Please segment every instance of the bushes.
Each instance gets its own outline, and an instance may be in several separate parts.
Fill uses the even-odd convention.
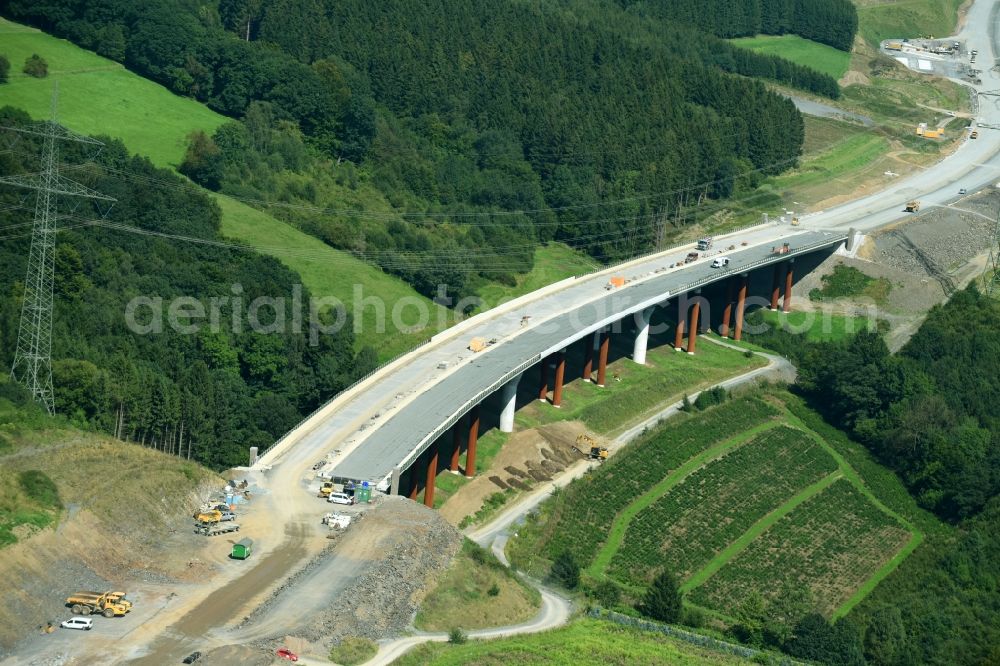
[[[683,608],[682,596],[675,575],[664,571],[656,578],[648,589],[643,601],[638,609],[643,614],[658,621],[669,623],[675,623],[680,620]]]
[[[45,78],[48,74],[48,66],[46,61],[36,54],[34,54],[26,59],[23,69],[23,72],[28,75],[37,78]]]
[[[572,554],[567,551],[563,551],[554,561],[550,571],[550,578],[554,581],[569,589],[574,589],[579,585],[580,577],[580,566]]]
[[[38,470],[28,470],[20,473],[18,478],[19,484],[26,495],[39,504],[46,508],[62,509],[62,504],[55,483],[44,473]]]
[[[694,403],[694,407],[699,410],[703,410],[722,403],[728,398],[728,394],[725,388],[721,386],[716,386],[712,388],[701,392]]]
[[[349,636],[344,638],[340,643],[332,648],[329,657],[332,662],[346,666],[353,666],[367,662],[378,653],[378,648],[376,643],[366,638]]]
[[[10,65],[9,60],[4,56],[0,54],[0,83],[6,83],[8,80]]]

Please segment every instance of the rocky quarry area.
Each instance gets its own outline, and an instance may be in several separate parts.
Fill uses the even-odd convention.
[[[410,629],[417,609],[461,548],[463,536],[435,511],[399,496],[378,496],[371,507],[360,513],[347,529],[335,535],[330,545],[275,590],[274,594],[245,619],[232,631],[233,642],[254,648],[258,656],[273,655],[275,647],[286,646],[299,653],[324,654],[344,637],[359,636],[375,640],[399,635]],[[232,664],[238,645],[229,645],[207,652],[202,664]]]

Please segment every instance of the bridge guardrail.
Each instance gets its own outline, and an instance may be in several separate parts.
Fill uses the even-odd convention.
[[[442,334],[459,327],[474,318],[470,318],[423,341],[414,347],[398,354],[370,371],[333,396],[300,421],[282,437],[264,451],[261,455],[261,459],[276,450],[292,438],[299,435],[300,429],[323,411],[329,409],[337,401],[343,398],[363,383],[404,357],[435,341]],[[456,413],[455,417],[447,421],[445,426],[437,428],[427,435],[437,436],[453,424],[470,409],[473,404],[492,393],[516,375],[540,360],[541,354],[527,361],[525,367],[505,374],[504,378],[476,396],[476,400],[467,401]],[[618,262],[609,266],[599,267],[590,272],[561,281],[555,284],[562,285],[571,281],[612,270],[626,264],[644,260],[670,250],[654,251]],[[728,269],[726,273],[743,272],[773,261],[770,256],[738,268]],[[690,291],[715,281],[715,276],[683,285],[676,293]],[[828,239],[799,248],[783,256],[787,258],[830,243]],[[749,229],[775,223],[761,221],[739,227],[722,235],[729,236]],[[509,309],[516,303],[520,306],[523,296],[503,305],[504,309]],[[418,456],[426,447],[425,437],[416,449]],[[411,456],[402,462],[410,462]]]
[[[398,466],[405,469],[410,463],[427,449],[431,443],[452,426],[477,404],[499,389],[511,379],[542,360],[543,354],[536,354],[526,360],[466,401],[444,422],[425,434],[407,457],[402,460]],[[846,240],[846,234],[812,242],[780,255],[771,255],[705,278],[684,284],[667,297],[672,297],[718,281],[720,275],[730,276],[747,272],[759,267],[807,253],[815,249],[829,246],[834,243]]]

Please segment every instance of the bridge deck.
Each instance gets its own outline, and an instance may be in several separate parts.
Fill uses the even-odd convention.
[[[389,475],[395,466],[406,467],[471,407],[508,380],[546,355],[588,335],[612,321],[679,294],[748,270],[841,243],[847,238],[844,232],[806,231],[789,236],[792,253],[784,255],[772,255],[772,245],[767,244],[726,252],[731,261],[728,270],[713,269],[706,260],[683,268],[650,275],[651,270],[667,269],[671,260],[662,259],[658,268],[645,267],[641,279],[609,292],[602,289],[599,282],[589,280],[548,297],[563,311],[475,355],[388,415],[379,415],[380,422],[369,425],[373,430],[362,444],[337,463],[332,474],[341,477],[379,482]],[[401,376],[389,379],[390,384],[400,389],[414,378]],[[580,299],[590,295],[590,301],[578,306]],[[508,316],[520,319],[520,311]],[[637,271],[623,271],[627,276]],[[715,247],[712,256],[720,254]]]

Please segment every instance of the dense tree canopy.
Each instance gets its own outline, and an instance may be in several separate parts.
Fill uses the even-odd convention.
[[[74,422],[198,460],[217,469],[245,462],[249,446],[267,447],[310,411],[371,368],[371,353],[355,355],[352,329],[348,324],[335,335],[315,335],[317,344],[309,344],[308,316],[301,330],[294,330],[289,319],[282,317],[282,330],[266,334],[253,332],[247,315],[257,297],[283,298],[289,309],[298,278],[275,260],[248,252],[83,224],[102,215],[85,204],[63,226],[56,249],[56,304],[53,337],[53,371],[57,411]],[[95,164],[72,171],[75,178],[117,200],[106,221],[144,231],[218,241],[220,214],[216,204],[170,172],[154,168],[146,159],[130,156],[119,142],[109,140]],[[10,368],[15,349],[33,206],[28,205],[5,214],[4,238],[0,240],[0,368]],[[200,331],[187,333],[169,325],[169,305],[176,297],[189,297],[210,308],[212,298],[220,299],[218,331],[204,321]],[[163,301],[164,330],[147,334],[129,327],[126,306],[136,295]],[[17,150],[0,155],[0,173],[36,171],[40,146],[22,135]],[[28,123],[25,113],[0,108],[0,127]],[[7,187],[0,188],[0,206],[18,205],[24,192]],[[82,164],[86,156],[71,144],[63,147],[65,161]],[[141,325],[153,322],[152,308],[134,317]],[[260,310],[262,324],[274,323],[273,309]],[[308,303],[309,293],[301,290],[302,303]]]
[[[723,37],[751,36],[760,33],[777,35],[791,33],[847,51],[851,49],[858,26],[857,10],[851,0],[618,0],[622,5],[635,12],[652,14],[696,26],[702,30]]]
[[[832,343],[814,346],[802,355],[800,387],[815,397],[831,421],[855,434],[886,464],[898,472],[922,505],[951,521],[978,513],[990,498],[1000,493],[1000,407],[992,397],[1000,391],[1000,345],[996,333],[1000,325],[1000,303],[979,293],[974,284],[954,295],[946,305],[933,308],[922,326],[900,353],[892,357],[877,333],[865,332],[846,343]]]
[[[0,11],[91,48],[247,124],[247,134],[291,122],[318,158],[353,163],[412,225],[348,224],[300,217],[292,221],[339,247],[365,254],[429,295],[445,279],[458,294],[470,292],[466,277],[478,271],[507,281],[530,265],[533,245],[552,239],[567,241],[601,259],[614,259],[638,251],[663,235],[664,224],[683,224],[696,204],[753,189],[762,177],[794,166],[803,142],[803,122],[792,104],[749,77],[769,78],[833,97],[840,94],[834,79],[776,57],[753,53],[669,18],[633,16],[612,0],[569,6],[553,0],[536,4],[497,0],[470,3],[456,0],[366,2],[361,0],[224,0],[206,5],[177,0],[82,2],[78,0],[0,0]],[[217,136],[210,137],[228,162],[221,166],[205,136],[197,138],[187,172],[204,185],[266,200],[308,204],[321,184],[293,189],[237,166],[277,152],[259,141],[223,146]],[[315,180],[320,162],[286,160],[266,163],[267,168]],[[473,253],[485,244],[483,255],[443,276],[439,257]],[[495,214],[497,224],[466,228]],[[403,260],[405,251],[425,261]]]

